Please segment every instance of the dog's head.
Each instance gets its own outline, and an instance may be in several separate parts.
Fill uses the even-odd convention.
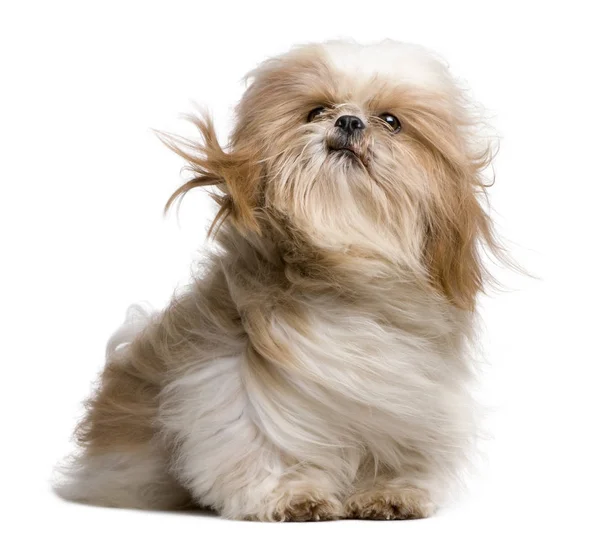
[[[388,41],[369,46],[340,42],[305,46],[263,63],[249,75],[250,84],[238,107],[236,125],[228,150],[220,148],[210,120],[198,119],[197,124],[203,135],[203,144],[193,151],[174,148],[191,162],[196,176],[176,192],[172,198],[202,184],[219,186],[220,219],[227,216],[242,232],[258,232],[271,219],[285,222],[323,249],[379,256],[408,269],[425,272],[432,286],[460,308],[471,308],[484,280],[478,249],[480,243],[494,247],[489,218],[480,205],[480,197],[485,196],[481,173],[490,161],[490,148],[476,136],[477,125],[463,93],[438,58],[416,46]]]

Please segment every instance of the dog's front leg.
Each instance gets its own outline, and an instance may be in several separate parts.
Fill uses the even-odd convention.
[[[161,421],[173,444],[173,473],[190,492],[198,504],[211,507],[227,518],[269,521],[299,521],[335,519],[342,516],[343,508],[339,496],[339,483],[322,468],[281,449],[276,445],[277,437],[257,422],[255,409],[249,401],[243,377],[242,356],[230,356],[203,363],[195,369],[188,368],[182,378],[174,381],[164,392]]]

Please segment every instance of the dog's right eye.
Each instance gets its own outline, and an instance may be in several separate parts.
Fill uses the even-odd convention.
[[[325,112],[325,108],[322,106],[315,108],[309,112],[307,119],[307,122],[312,122]]]

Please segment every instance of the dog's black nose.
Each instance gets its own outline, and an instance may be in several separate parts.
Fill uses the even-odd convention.
[[[365,125],[359,117],[350,115],[344,115],[339,117],[335,123],[335,126],[341,129],[349,135],[355,132],[355,131],[364,129]]]

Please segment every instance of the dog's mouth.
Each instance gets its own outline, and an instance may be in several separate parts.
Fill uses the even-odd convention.
[[[366,160],[360,152],[350,145],[339,146],[335,146],[329,145],[328,147],[329,153],[343,158],[347,158],[362,164],[366,166],[367,164]]]
[[[349,147],[334,148],[330,147],[330,151],[348,155],[355,158],[359,158],[358,153],[357,155],[356,151]]]

